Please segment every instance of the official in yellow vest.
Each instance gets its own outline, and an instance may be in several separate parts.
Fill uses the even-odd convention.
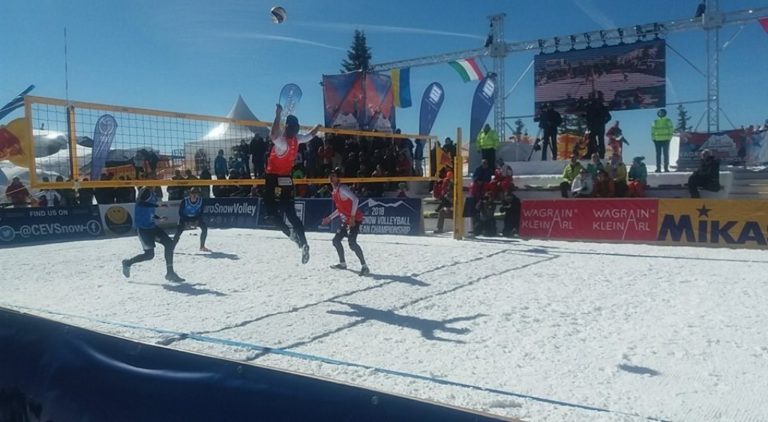
[[[499,138],[497,133],[493,130],[491,128],[489,124],[485,124],[484,128],[481,131],[477,138],[477,148],[481,153],[482,159],[488,160],[490,164],[496,163],[495,152],[499,145]]]
[[[652,139],[655,145],[656,157],[656,173],[661,172],[661,156],[663,155],[664,172],[669,172],[669,150],[670,144],[674,131],[673,123],[667,116],[666,118],[667,113],[665,109],[661,109],[657,113],[658,117],[654,122],[652,126]]]

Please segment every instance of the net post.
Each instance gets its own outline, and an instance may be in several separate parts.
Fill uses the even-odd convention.
[[[454,209],[454,240],[462,240],[464,236],[464,225],[463,212],[464,204],[463,181],[463,170],[462,141],[462,129],[457,127],[456,146],[456,155],[454,159],[454,190],[453,195]]]
[[[70,173],[72,180],[79,180],[79,170],[76,144],[76,125],[75,106],[71,104],[67,106],[67,117],[68,131],[70,155],[71,171]]]
[[[26,152],[29,154],[29,160],[28,164],[30,183],[30,187],[34,188],[37,184],[35,153],[35,145],[33,131],[32,101],[32,99],[28,96],[24,96],[24,103],[26,123],[26,128],[28,144],[26,147],[31,150]]]

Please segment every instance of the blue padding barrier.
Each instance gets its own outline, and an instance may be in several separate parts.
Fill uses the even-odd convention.
[[[485,421],[498,420],[485,415],[314,378],[140,343],[0,308],[0,421],[25,420],[65,421],[74,420],[103,421],[250,421]]]

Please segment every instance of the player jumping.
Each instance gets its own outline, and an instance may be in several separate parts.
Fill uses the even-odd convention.
[[[200,251],[205,252],[211,252],[205,245],[208,230],[206,223],[202,217],[203,201],[201,197],[199,188],[194,187],[189,190],[187,197],[182,200],[179,205],[179,220],[173,241],[175,246],[178,242],[183,231],[190,226],[195,225],[201,229],[200,246]]]
[[[303,224],[296,214],[294,202],[293,181],[291,175],[300,144],[309,142],[319,130],[320,124],[313,127],[307,135],[298,135],[300,126],[297,118],[293,115],[287,115],[284,132],[280,128],[282,106],[278,104],[276,108],[276,113],[270,135],[273,145],[268,158],[265,180],[265,191],[263,197],[267,212],[276,226],[287,236],[296,242],[302,251],[302,263],[306,264],[309,260],[309,246],[306,241]],[[287,218],[292,225],[293,233],[285,222],[283,216]],[[279,187],[279,199],[274,198]]]
[[[165,278],[170,281],[177,282],[186,281],[174,272],[173,263],[174,242],[164,231],[156,225],[156,221],[165,221],[166,217],[160,217],[155,214],[155,208],[158,208],[157,198],[152,187],[144,187],[139,193],[136,204],[134,214],[138,235],[144,252],[130,259],[122,260],[122,273],[126,278],[130,277],[130,268],[133,264],[154,259],[155,240],[163,245],[167,272]]]
[[[329,180],[333,189],[332,198],[336,208],[332,214],[324,218],[321,222],[325,225],[329,224],[331,220],[337,216],[341,216],[342,223],[333,239],[333,244],[337,251],[339,258],[339,263],[330,267],[336,269],[346,269],[344,249],[341,242],[344,237],[348,237],[350,249],[355,252],[362,266],[359,275],[364,276],[370,273],[361,248],[357,242],[357,237],[359,233],[359,227],[363,220],[363,214],[357,211],[359,201],[357,197],[348,186],[340,183],[341,169],[337,168],[330,173]]]

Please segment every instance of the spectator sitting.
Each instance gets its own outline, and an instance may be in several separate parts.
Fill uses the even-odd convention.
[[[473,231],[475,235],[494,236],[497,234],[495,217],[495,204],[493,200],[491,192],[486,192],[477,203],[475,207],[475,218]]]
[[[471,190],[473,198],[479,199],[483,195],[485,191],[489,189],[493,174],[493,172],[487,159],[483,159],[480,166],[473,172],[473,182]]]
[[[504,194],[504,198],[501,205],[500,210],[504,215],[504,223],[502,231],[503,236],[508,237],[515,236],[519,230],[519,225],[521,205],[521,200],[511,191],[509,191]]]
[[[645,197],[645,190],[647,186],[647,169],[645,163],[642,163],[645,157],[641,156],[633,157],[633,162],[629,170],[628,176],[629,180],[628,187],[628,196],[633,197]]]
[[[589,172],[593,179],[597,180],[598,172],[604,169],[604,165],[601,161],[598,153],[592,153],[591,160],[586,169]]]
[[[625,164],[623,163],[621,155],[615,154],[611,156],[610,163],[610,175],[614,182],[615,194],[616,197],[625,197],[627,190],[627,169]]]
[[[513,176],[513,169],[507,164],[506,164],[502,158],[498,158],[496,162],[496,168],[494,176],[494,186],[496,197],[500,199],[504,197],[504,194],[514,189]]]
[[[407,191],[407,186],[405,182],[400,182],[398,185],[398,192],[396,196],[396,197],[401,198],[408,198]]]
[[[445,179],[443,179],[440,201],[441,201],[436,210],[438,214],[438,219],[436,233],[442,233],[444,230],[444,222],[446,217],[451,217],[453,214],[453,176],[452,172],[449,172]]]
[[[719,182],[720,160],[715,157],[709,149],[704,149],[701,153],[701,160],[699,168],[688,178],[688,186],[691,198],[699,198],[700,196],[698,189],[701,188],[712,191],[719,191],[721,187]]]
[[[574,179],[571,188],[571,192],[574,197],[591,197],[593,192],[593,181],[591,176],[587,170],[581,167],[580,172],[580,176]]]
[[[581,164],[578,159],[577,155],[573,154],[571,157],[570,162],[565,166],[562,177],[563,179],[560,185],[561,195],[564,198],[568,198],[572,183],[578,178],[580,173],[582,170],[586,171]]]
[[[594,184],[594,189],[593,196],[601,198],[609,198],[614,197],[615,193],[614,183],[609,176],[609,174],[604,170],[602,169],[598,171],[598,175]]]

